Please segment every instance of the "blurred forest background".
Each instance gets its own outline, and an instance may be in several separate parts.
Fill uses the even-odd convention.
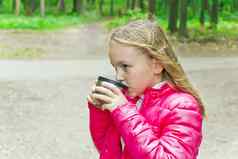
[[[105,21],[106,27],[110,29],[126,23],[130,20],[151,18],[156,20],[166,29],[171,33],[183,37],[189,38],[196,41],[203,40],[213,40],[223,38],[234,39],[238,39],[238,0],[0,0],[0,29],[23,29],[44,30],[60,28],[73,25],[98,21]]]

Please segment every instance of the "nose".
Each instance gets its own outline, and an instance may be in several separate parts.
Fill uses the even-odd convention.
[[[117,72],[116,70],[116,80],[121,82],[124,81],[124,77],[122,71],[120,71],[119,68]]]

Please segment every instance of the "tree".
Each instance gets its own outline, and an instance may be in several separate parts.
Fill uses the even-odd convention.
[[[219,1],[218,0],[214,0],[212,1],[212,5],[211,8],[212,6],[211,11],[211,26],[212,28],[216,28],[216,27],[218,23],[218,19],[219,5]]]
[[[33,14],[36,9],[36,0],[31,0],[31,8]]]
[[[148,4],[149,10],[149,19],[153,18],[154,14],[155,14],[156,6],[156,0],[149,0],[149,6]]]
[[[65,1],[63,0],[59,0],[58,3],[58,10],[61,12],[65,12]]]
[[[74,12],[81,13],[82,11],[83,5],[83,1],[81,0],[74,0],[73,3],[73,8],[72,12]]]
[[[201,3],[200,17],[199,21],[200,19],[201,30],[204,30],[205,22],[205,11],[208,10],[208,0],[202,0]]]
[[[134,10],[136,6],[136,0],[132,0],[131,3],[131,9]]]
[[[145,10],[144,0],[139,0],[139,6],[142,12],[146,11]]]
[[[20,13],[20,0],[15,0],[15,14],[17,17]]]
[[[130,3],[131,1],[130,0],[126,0],[126,9],[129,10],[130,8]]]
[[[188,0],[180,0],[180,14],[179,19],[180,17],[179,30],[179,35],[185,37],[188,35],[187,32],[187,12]]]
[[[2,6],[2,0],[0,0],[0,9]]]
[[[12,0],[12,11],[15,12],[16,8],[16,0]]]
[[[237,11],[238,9],[238,0],[234,0],[232,1],[233,5],[232,3],[232,9],[233,11]]]
[[[192,16],[194,17],[197,15],[199,8],[200,10],[200,5],[198,5],[200,1],[204,1],[202,0],[188,0],[188,7],[189,5],[191,9],[190,10]]]
[[[45,15],[45,0],[40,0],[40,12],[42,17],[46,16]]]
[[[179,29],[177,29],[178,13],[178,0],[169,0],[169,4],[168,7],[169,5],[169,9],[168,24],[168,28],[171,33],[173,33],[177,31]]]
[[[114,14],[114,0],[110,0],[110,16],[113,16]]]
[[[99,3],[99,12],[102,17],[104,14],[103,8],[104,2],[104,0],[100,0]]]
[[[28,16],[32,15],[31,2],[31,0],[24,0],[24,1],[25,15]]]
[[[164,0],[162,1],[158,1],[159,3],[157,4],[161,6],[159,7],[165,10],[163,11],[167,10],[170,2],[170,0]]]

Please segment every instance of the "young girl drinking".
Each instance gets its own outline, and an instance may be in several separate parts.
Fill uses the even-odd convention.
[[[116,75],[116,79],[126,84],[128,88],[122,90],[107,82],[102,82],[101,86],[93,85],[92,90],[88,97],[88,104],[90,115],[90,130],[93,141],[100,155],[100,159],[196,159],[198,154],[202,136],[202,121],[204,110],[202,102],[198,94],[190,84],[169,43],[164,32],[155,22],[139,20],[130,23],[113,31],[109,40],[109,55],[110,61],[115,70]]]

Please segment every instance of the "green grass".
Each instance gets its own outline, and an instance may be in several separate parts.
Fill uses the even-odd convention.
[[[238,40],[238,21],[232,21],[228,20],[220,19],[219,24],[218,24],[216,29],[212,29],[210,28],[210,24],[208,23],[205,24],[205,28],[202,32],[199,22],[195,21],[189,21],[188,25],[189,27],[189,40],[192,41],[204,42],[209,41],[217,41],[227,39],[234,40]]]
[[[12,14],[0,14],[0,29],[14,29],[33,30],[50,30],[64,28],[70,26],[82,24],[91,22],[99,20],[100,18],[96,13],[92,12],[90,13],[84,13],[84,15],[80,16],[76,14],[64,15],[47,15],[44,17],[42,17],[38,15],[36,15],[29,17],[21,15],[20,16],[16,16]]]

